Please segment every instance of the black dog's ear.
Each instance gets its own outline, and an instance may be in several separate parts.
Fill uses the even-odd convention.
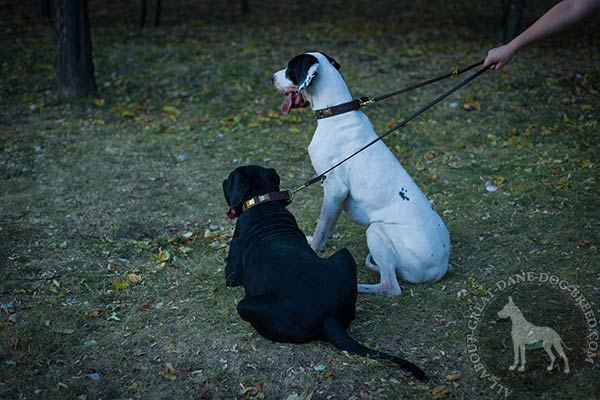
[[[245,176],[239,170],[235,170],[229,175],[228,179],[223,181],[223,189],[225,198],[230,208],[234,209],[240,206],[249,190],[249,183]]]
[[[322,55],[326,57],[331,64],[338,70],[340,70],[341,67],[339,63],[333,58],[322,52],[321,53]]]
[[[268,168],[267,171],[268,176],[269,180],[274,186],[274,190],[279,190],[280,184],[280,178],[275,169],[273,168]]]
[[[318,60],[315,56],[308,54],[301,54],[289,61],[286,73],[287,78],[298,87],[298,93],[305,89],[311,84],[312,80],[317,74],[319,66]]]

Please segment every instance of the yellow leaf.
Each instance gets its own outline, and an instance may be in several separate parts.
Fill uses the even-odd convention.
[[[180,115],[180,111],[176,108],[171,106],[164,106],[162,109],[163,112],[168,114],[177,116]]]
[[[471,110],[478,110],[478,112],[481,108],[480,104],[472,98],[470,97],[466,97],[463,105],[463,109],[470,111]]]
[[[122,280],[118,279],[113,279],[112,282],[113,287],[118,290],[123,290],[128,288],[129,286],[130,285],[126,282]]]
[[[161,247],[157,256],[157,260],[163,262],[168,261],[171,257],[170,252],[167,250],[163,250]]]
[[[165,365],[166,368],[168,373],[174,375],[176,374],[176,370],[175,369],[171,363],[167,362]]]

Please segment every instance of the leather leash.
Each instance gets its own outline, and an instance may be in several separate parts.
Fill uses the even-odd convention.
[[[317,119],[321,119],[330,117],[348,112],[357,110],[366,105],[378,102],[385,99],[408,92],[451,77],[456,77],[478,66],[483,64],[484,60],[481,60],[462,69],[456,69],[452,72],[438,76],[392,92],[375,97],[361,97],[353,99],[352,101],[327,108],[313,111]]]
[[[326,174],[352,158],[369,147],[381,140],[395,131],[402,128],[412,121],[455,92],[465,86],[490,69],[490,65],[482,68],[426,105],[393,127],[386,131],[380,136],[345,158],[331,167],[321,174],[314,177],[290,192],[292,195],[301,190],[315,183],[326,179]],[[440,76],[420,83],[413,86],[383,95],[373,99],[373,102],[377,101],[424,86],[431,83],[462,73],[482,64],[483,61],[471,65],[462,70]]]

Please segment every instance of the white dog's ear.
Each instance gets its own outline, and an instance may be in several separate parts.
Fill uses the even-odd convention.
[[[319,65],[318,61],[317,63],[312,64],[306,72],[304,76],[300,75],[300,77],[298,87],[298,92],[301,92],[309,86],[314,78],[317,76],[320,63]]]
[[[510,304],[514,304],[511,296],[509,296],[508,299]]]

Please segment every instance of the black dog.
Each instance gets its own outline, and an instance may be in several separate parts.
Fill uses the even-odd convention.
[[[223,183],[224,194],[229,207],[228,215],[232,218],[238,217],[225,269],[225,279],[228,286],[244,286],[245,298],[238,303],[237,310],[242,319],[248,321],[263,336],[273,341],[300,343],[316,340],[329,341],[340,349],[361,355],[394,361],[420,380],[426,376],[421,369],[406,360],[362,346],[346,333],[346,329],[355,317],[355,307],[357,292],[356,266],[353,257],[347,249],[340,250],[327,259],[320,258],[311,248],[293,216],[285,207],[291,200],[289,192],[279,191],[280,180],[275,170],[256,166],[246,166],[235,169]]]

